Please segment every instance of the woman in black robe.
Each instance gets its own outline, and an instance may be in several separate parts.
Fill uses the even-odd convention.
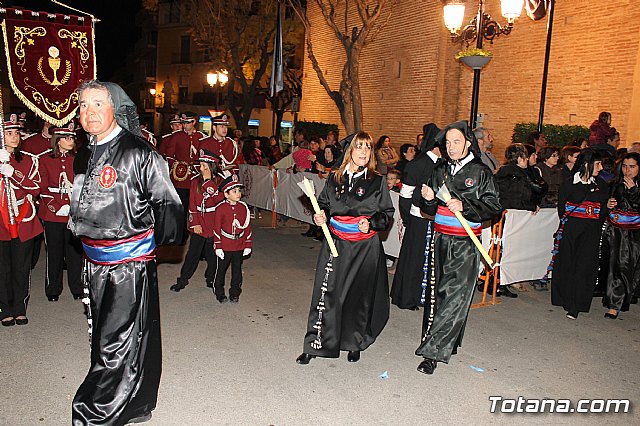
[[[428,257],[431,238],[433,234],[433,218],[424,216],[419,208],[422,198],[420,185],[430,177],[441,153],[435,143],[435,137],[440,130],[433,122],[423,126],[423,140],[419,155],[406,166],[403,183],[400,193],[399,206],[400,211],[406,211],[403,220],[406,228],[403,237],[395,274],[391,291],[391,303],[402,309],[417,310],[424,304],[427,296],[428,278]]]
[[[588,149],[581,152],[576,162],[576,173],[560,186],[558,197],[558,213],[561,224],[556,236],[557,253],[553,259],[552,284],[552,305],[564,307],[567,318],[576,319],[579,312],[589,312],[598,273],[598,257],[602,226],[607,214],[607,209],[612,207],[607,184],[598,176],[602,168],[602,156],[596,151]]]
[[[609,267],[606,291],[603,303],[609,310],[604,317],[611,319],[616,319],[620,311],[628,310],[632,298],[640,280],[640,189],[638,188],[640,163],[640,154],[634,152],[625,154],[620,163],[616,180],[612,189],[612,196],[616,201],[616,207],[610,212],[608,220],[609,224],[605,232],[605,238],[610,248]]]
[[[392,219],[394,211],[385,178],[375,171],[376,161],[372,152],[373,142],[368,133],[359,132],[345,151],[342,165],[330,174],[318,199],[322,213],[313,215],[314,222],[320,226],[327,223],[335,242],[339,256],[335,258],[331,255],[327,241],[323,242],[318,260],[306,335],[304,339],[303,352],[295,361],[300,364],[308,364],[311,359],[317,357],[339,358],[340,351],[349,351],[348,360],[353,363],[359,360],[360,352],[372,344],[385,326],[389,316],[388,279],[383,248],[378,233],[386,229]]]
[[[430,179],[421,188],[423,203],[421,207],[425,213],[435,216],[434,225],[433,249],[435,261],[433,291],[429,306],[425,306],[422,341],[415,354],[424,357],[417,370],[426,374],[433,374],[438,362],[448,363],[451,356],[461,344],[480,264],[480,255],[472,240],[463,228],[455,213],[459,212],[478,238],[481,234],[483,221],[489,220],[502,213],[498,190],[492,172],[482,161],[477,141],[466,121],[459,121],[444,128],[436,137],[444,160],[437,165]],[[435,197],[444,184],[452,196],[447,202]]]

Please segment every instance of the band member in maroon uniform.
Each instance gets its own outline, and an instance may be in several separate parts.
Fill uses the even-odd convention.
[[[160,146],[163,144],[166,139],[170,137],[177,132],[183,130],[182,122],[179,114],[175,114],[171,116],[169,123],[171,130],[171,132],[162,136],[158,142],[157,148],[160,150]]]
[[[217,300],[222,304],[227,301],[224,288],[226,271],[231,263],[232,274],[229,295],[230,302],[238,302],[241,293],[243,257],[250,255],[252,245],[249,208],[244,202],[240,201],[242,195],[240,189],[243,185],[239,181],[237,175],[231,175],[221,183],[219,189],[227,199],[217,205],[214,220],[214,244],[216,256],[220,259],[214,281],[214,292]]]
[[[81,279],[82,263],[82,248],[80,240],[71,233],[67,226],[69,211],[70,195],[72,191],[74,177],[73,166],[75,153],[76,131],[76,124],[72,121],[66,127],[52,128],[52,152],[42,157],[40,161],[41,193],[41,203],[38,213],[39,218],[43,221],[45,233],[45,242],[47,249],[47,263],[45,279],[45,292],[49,301],[54,302],[58,300],[63,288],[63,269],[65,260],[67,264],[67,282],[74,299],[81,299],[83,295],[83,287]]]
[[[207,264],[207,268],[205,274],[206,286],[212,289],[216,270],[217,262],[213,246],[213,236],[215,208],[224,198],[223,193],[218,189],[223,179],[219,174],[219,157],[207,150],[200,150],[200,176],[191,180],[190,198],[188,220],[188,229],[191,234],[189,243],[189,247],[178,278],[176,283],[169,288],[177,293],[188,285],[188,281],[196,271],[203,249]]]
[[[168,160],[170,171],[170,177],[183,205],[184,210],[186,213],[189,203],[189,191],[191,183],[191,179],[195,174],[195,170],[193,166],[198,158],[198,150],[200,143],[200,139],[205,138],[204,134],[196,129],[197,114],[192,112],[185,112],[181,114],[183,130],[176,132],[163,140],[159,151]],[[186,216],[185,214],[183,230],[183,236],[182,245],[186,242],[187,235],[186,230]]]
[[[212,118],[212,136],[206,138],[201,141],[200,148],[209,150],[217,155],[221,158],[221,169],[227,171],[237,174],[239,170],[238,166],[239,162],[239,150],[236,142],[232,139],[227,137],[229,118],[228,114],[222,114]]]
[[[36,157],[40,157],[45,154],[51,152],[51,140],[52,136],[50,130],[53,126],[48,122],[44,121],[43,124],[42,131],[34,134],[23,140],[21,147],[21,151],[35,155]]]
[[[20,125],[16,114],[7,114],[4,123],[4,149],[0,149],[0,216],[1,220],[0,231],[0,314],[3,326],[24,325],[28,323],[26,312],[30,294],[30,277],[32,253],[35,237],[41,234],[43,230],[42,226],[36,215],[33,199],[39,193],[39,176],[31,158],[20,151]]]

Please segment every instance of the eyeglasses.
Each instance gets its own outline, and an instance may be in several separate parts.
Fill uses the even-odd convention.
[[[559,157],[559,154],[555,153],[550,156],[552,157]]]

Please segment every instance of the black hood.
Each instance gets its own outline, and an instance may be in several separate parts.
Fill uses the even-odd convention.
[[[440,131],[439,127],[434,123],[428,123],[423,126],[423,139],[421,144],[419,148],[421,152],[426,152],[430,151],[437,146],[436,141],[436,137]]]
[[[465,135],[465,140],[472,142],[469,151],[473,153],[475,158],[481,159],[481,152],[476,138],[472,130],[469,126],[467,120],[461,120],[446,126],[439,132],[435,138],[436,143],[440,148],[442,157],[448,161],[450,160],[446,147],[446,133],[452,129],[456,129],[460,131]]]

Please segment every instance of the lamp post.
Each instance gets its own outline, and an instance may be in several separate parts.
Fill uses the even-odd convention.
[[[214,71],[207,73],[206,78],[207,82],[213,90],[214,86],[215,88],[216,98],[216,102],[215,107],[217,112],[219,105],[219,96],[220,88],[225,85],[228,81],[228,73],[225,69],[220,71]]]
[[[461,0],[449,0],[444,7],[444,12],[445,26],[451,31],[451,38],[454,43],[460,42],[468,45],[475,39],[477,49],[482,49],[484,39],[492,44],[494,39],[502,34],[506,36],[511,33],[515,19],[520,16],[523,6],[524,0],[501,0],[502,14],[508,20],[506,25],[502,26],[488,15],[485,11],[485,0],[478,0],[478,9],[476,14],[469,24],[462,28],[464,16],[465,6]],[[475,128],[477,118],[481,68],[474,68],[474,73],[470,119],[469,121],[472,128]]]

